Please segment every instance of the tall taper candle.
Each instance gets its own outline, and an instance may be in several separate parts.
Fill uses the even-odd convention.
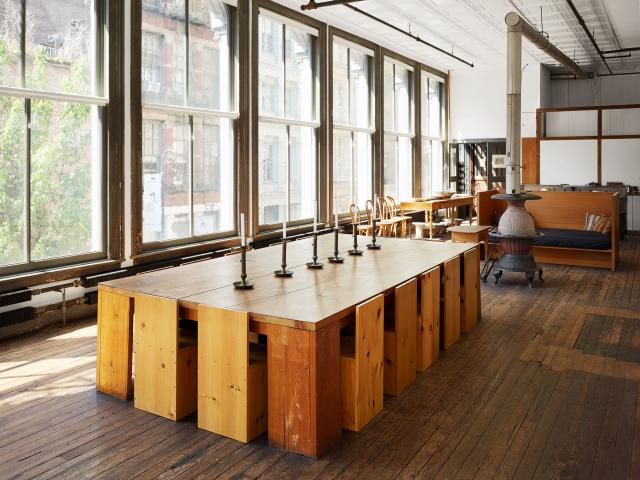
[[[246,246],[245,227],[245,220],[244,213],[240,213],[240,230],[241,242],[241,246]]]

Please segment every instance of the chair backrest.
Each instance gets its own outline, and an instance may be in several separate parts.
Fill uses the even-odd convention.
[[[389,211],[388,206],[384,198],[385,197],[377,197],[376,200],[377,209],[377,213],[378,215],[381,220],[387,220],[391,218],[390,212]]]
[[[357,205],[353,204],[351,204],[349,208],[351,220],[352,225],[353,224],[360,224],[361,216],[360,210]]]
[[[365,209],[367,220],[368,225],[372,223],[373,204],[372,200],[367,200],[365,204]]]

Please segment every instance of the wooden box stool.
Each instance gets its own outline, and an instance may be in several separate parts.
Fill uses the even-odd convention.
[[[420,297],[420,307],[418,317],[416,344],[416,368],[419,372],[424,370],[439,358],[440,323],[440,292],[441,270],[439,266],[422,275],[420,280],[421,284]]]
[[[459,255],[444,263],[443,285],[443,303],[442,301],[443,312],[441,316],[443,325],[443,340],[444,348],[448,349],[460,339],[460,309],[461,305],[460,288],[461,275],[460,271],[461,267],[461,261]]]
[[[194,337],[181,335],[178,323],[178,302],[174,300],[150,295],[136,294],[135,299],[136,312],[134,316],[135,339],[134,346],[134,366],[135,372],[134,395],[134,406],[138,408],[172,420],[178,420],[194,412],[197,407],[197,345]]]
[[[384,355],[384,295],[378,295],[356,307],[354,336],[341,336],[342,409],[343,427],[357,432],[362,428],[383,409]]]
[[[481,256],[480,258],[484,260],[488,242],[489,232],[492,227],[489,226],[473,225],[459,226],[448,227],[448,232],[451,233],[451,239],[454,243],[458,242],[465,243],[478,243],[482,245]]]
[[[246,443],[252,440],[267,430],[267,371],[266,350],[252,351],[249,340],[249,313],[220,308],[198,305],[198,427]]]
[[[394,303],[390,318],[385,317],[384,350],[385,361],[384,370],[384,393],[397,396],[416,378],[416,344],[415,337],[417,326],[417,279],[413,279],[395,288]]]
[[[479,283],[480,273],[480,256],[479,245],[474,248],[464,253],[461,271],[461,284],[460,297],[461,301],[460,316],[460,328],[461,332],[467,332],[477,325],[480,312],[480,287]]]

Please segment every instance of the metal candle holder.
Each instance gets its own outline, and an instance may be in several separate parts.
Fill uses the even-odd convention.
[[[312,256],[313,261],[306,264],[308,268],[315,269],[320,269],[324,267],[323,263],[317,261],[318,257],[317,252],[317,239],[318,235],[314,231],[313,238],[313,258]]]
[[[357,242],[358,232],[357,225],[358,224],[354,223],[352,224],[353,230],[353,249],[352,249],[348,251],[349,255],[358,256],[362,255],[363,251],[358,249],[358,240]]]
[[[367,245],[368,250],[369,249],[373,249],[374,250],[381,249],[381,244],[377,243],[376,242],[376,220],[375,215],[372,220],[372,229],[373,227],[372,236],[372,243]]]
[[[274,275],[277,277],[292,277],[294,273],[293,271],[287,269],[286,251],[287,239],[283,237],[282,246],[282,257],[281,270],[274,271]]]
[[[246,280],[247,276],[246,271],[246,246],[242,244],[241,249],[241,281],[235,282],[233,284],[236,289],[251,289],[254,287],[254,283]]]
[[[344,258],[339,256],[339,245],[338,247],[339,239],[339,228],[336,227],[334,230],[334,252],[333,256],[328,258],[329,263],[342,263],[344,262]]]

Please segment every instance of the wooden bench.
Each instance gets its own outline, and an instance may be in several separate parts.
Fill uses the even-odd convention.
[[[356,307],[354,330],[346,335],[341,335],[342,408],[343,428],[358,432],[383,409],[384,345],[384,295],[378,295]]]
[[[540,200],[526,202],[526,208],[532,215],[536,228],[579,230],[584,228],[586,213],[611,216],[611,245],[609,249],[596,249],[548,246],[534,246],[532,252],[537,262],[556,264],[605,268],[616,271],[619,253],[619,234],[618,193],[604,192],[542,191],[532,192],[542,197]],[[491,199],[499,191],[494,190],[477,193],[478,223],[482,225],[497,225],[500,217],[506,209],[506,201]]]

